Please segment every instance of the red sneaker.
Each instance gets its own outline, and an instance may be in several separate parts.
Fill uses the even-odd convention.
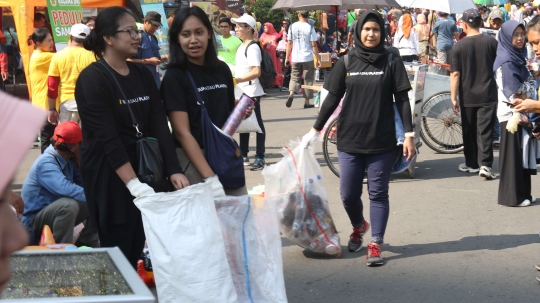
[[[372,243],[368,245],[367,256],[367,265],[370,266],[374,266],[383,265],[384,261],[381,255],[381,249],[379,245]]]
[[[359,228],[353,228],[353,232],[350,236],[350,239],[348,245],[348,250],[351,252],[357,252],[361,250],[362,246],[363,240],[362,236],[368,231],[370,227],[370,223],[366,220],[364,220],[364,225]]]

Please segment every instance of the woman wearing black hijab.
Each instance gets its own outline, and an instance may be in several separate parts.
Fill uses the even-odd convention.
[[[302,138],[302,142],[306,147],[316,141],[319,132],[337,107],[341,99],[345,95],[341,113],[338,119],[339,130],[337,144],[341,178],[340,183],[341,198],[352,224],[353,229],[348,246],[349,251],[356,252],[361,250],[363,241],[362,236],[370,227],[370,223],[364,219],[361,197],[364,174],[367,170],[368,188],[370,200],[370,213],[372,232],[371,244],[368,245],[367,266],[383,265],[380,246],[383,241],[389,214],[389,202],[388,189],[390,176],[396,153],[396,135],[393,104],[394,98],[406,132],[406,137],[402,152],[409,160],[415,155],[414,137],[408,92],[411,88],[402,59],[398,56],[389,57],[389,53],[384,47],[384,21],[377,11],[365,11],[357,21],[354,37],[356,47],[349,52],[347,67],[343,56],[336,64],[324,85],[324,89],[329,91],[312,130]]]

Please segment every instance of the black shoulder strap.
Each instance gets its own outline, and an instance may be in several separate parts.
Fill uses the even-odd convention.
[[[253,45],[254,44],[258,44],[258,42],[253,40],[253,41],[250,42],[247,46],[245,50],[245,56],[247,59],[247,53],[249,46]]]
[[[115,83],[120,91],[123,98],[128,108],[131,117],[132,123],[137,132],[136,136],[138,137],[142,137],[143,136],[142,132],[139,131],[138,124],[133,113],[127,98],[126,97],[114,73],[113,72],[111,67],[106,63],[104,59],[100,59],[102,60],[98,60],[98,64],[101,64],[109,73],[112,77]]]

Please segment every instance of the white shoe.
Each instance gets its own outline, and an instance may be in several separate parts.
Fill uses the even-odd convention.
[[[530,200],[527,199],[525,200],[520,204],[516,206],[522,207],[529,206],[530,206],[531,203]]]
[[[493,174],[493,173],[491,168],[486,166],[481,166],[479,174],[480,177],[484,177],[487,180],[491,180],[497,177]]]
[[[535,196],[531,196],[531,200],[530,201],[531,203],[535,203],[536,201],[536,197]]]
[[[464,163],[463,163],[458,166],[458,170],[463,171],[461,172],[466,172],[475,173],[479,172],[479,168],[473,168],[469,167]]]

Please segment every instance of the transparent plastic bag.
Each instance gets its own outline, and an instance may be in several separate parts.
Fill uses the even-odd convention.
[[[280,221],[280,228],[283,235],[292,242],[306,249],[314,252],[340,256],[342,252],[337,231],[329,209],[321,168],[315,157],[315,150],[311,148],[304,148],[300,146],[300,142],[292,142],[282,150],[284,157],[281,161],[274,165],[266,167],[263,171],[266,189],[265,196],[268,201],[277,204]]]
[[[228,196],[215,200],[215,204],[225,244],[225,248],[234,283],[238,297],[238,302],[282,303],[287,301],[283,272],[283,266],[278,214],[276,205],[265,201],[263,197],[242,196],[238,197]]]

